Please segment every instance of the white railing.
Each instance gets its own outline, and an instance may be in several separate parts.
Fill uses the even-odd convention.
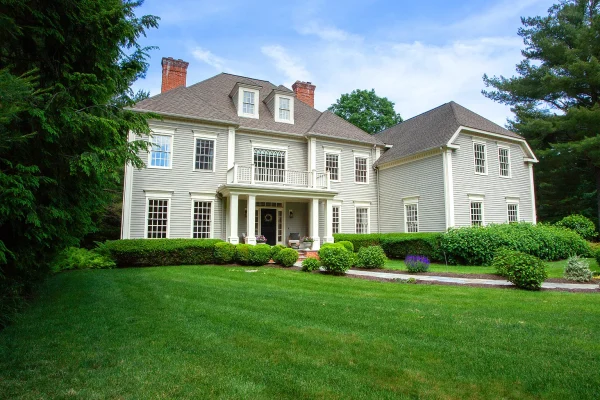
[[[304,171],[300,171],[281,169],[266,168],[251,166],[243,166],[235,164],[227,172],[227,182],[231,184],[235,183],[250,184],[265,184],[281,186],[330,189],[330,177],[328,172]]]

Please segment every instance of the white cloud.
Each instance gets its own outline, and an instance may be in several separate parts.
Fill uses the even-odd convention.
[[[225,66],[226,62],[224,59],[201,47],[197,47],[192,50],[192,54],[196,59],[205,63],[213,67],[219,71],[223,71],[227,69]]]
[[[296,57],[289,54],[287,50],[281,46],[277,45],[271,45],[269,46],[263,46],[261,49],[262,53],[273,60],[277,69],[285,75],[288,80],[289,81],[284,84],[289,85],[297,80],[310,81],[312,80],[311,75],[305,67],[304,65],[303,58]]]
[[[300,34],[307,35],[315,35],[326,41],[334,41],[357,40],[361,40],[360,36],[349,33],[341,29],[331,26],[329,26],[319,21],[313,20],[314,21],[305,22],[299,27],[296,29]]]

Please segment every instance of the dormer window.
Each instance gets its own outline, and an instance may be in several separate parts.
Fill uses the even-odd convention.
[[[260,91],[261,87],[247,83],[237,82],[230,94],[239,117],[254,118],[259,119],[259,113]]]
[[[255,93],[251,91],[244,90],[243,93],[243,113],[245,114],[249,114],[254,115],[255,113]]]
[[[275,94],[274,99],[274,109],[270,108],[273,112],[276,122],[280,122],[294,124],[294,106],[293,97],[288,95],[280,94]],[[270,105],[273,106],[273,104]]]
[[[281,97],[279,100],[279,118],[283,120],[290,120],[290,99]]]

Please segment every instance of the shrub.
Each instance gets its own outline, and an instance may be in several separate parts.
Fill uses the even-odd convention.
[[[278,255],[281,250],[286,248],[286,246],[279,244],[278,245],[272,246],[271,249],[271,258],[275,263],[279,263],[278,259]]]
[[[415,254],[419,254],[435,260],[443,260],[443,256],[440,255],[440,246],[441,234],[437,233],[412,233],[408,234],[399,234],[382,237],[381,242],[382,247],[388,257],[398,259],[405,259],[408,255]]]
[[[565,268],[564,274],[564,278],[572,281],[583,282],[588,282],[592,280],[592,273],[589,267],[588,261],[577,256],[573,256],[568,259],[567,264]]]
[[[242,265],[250,265],[250,257],[251,259],[250,249],[252,246],[248,244],[237,244],[236,247],[236,253],[235,258],[236,262]]]
[[[115,261],[118,267],[129,266],[151,266],[174,265],[191,265],[214,264],[214,247],[216,243],[223,242],[218,239],[126,239],[124,240],[107,241],[104,246]]]
[[[580,235],[583,238],[587,240],[591,240],[597,237],[596,227],[593,221],[586,217],[578,214],[574,214],[563,218],[563,219],[556,223],[556,227],[557,226],[563,227],[574,231]]]
[[[348,241],[340,241],[336,243],[338,243],[346,248],[348,251],[353,252],[354,252],[354,246],[352,242]]]
[[[319,269],[321,264],[321,262],[317,259],[313,257],[309,257],[309,258],[304,259],[302,263],[302,270],[308,272],[314,271]]]
[[[343,246],[330,246],[322,247],[318,252],[322,264],[326,270],[333,273],[343,275],[352,266],[355,259],[353,253],[350,252]]]
[[[408,271],[413,273],[424,272],[428,272],[430,264],[430,260],[426,256],[418,255],[410,255],[406,257],[405,262]]]
[[[296,261],[297,261],[299,256],[297,251],[291,248],[284,248],[279,252],[278,256],[279,264],[280,264],[285,267],[292,267]]]
[[[226,242],[220,242],[215,244],[214,249],[214,259],[217,264],[227,264],[231,263],[235,260],[236,252],[236,247],[232,243]]]
[[[449,263],[463,265],[490,265],[494,257],[494,253],[501,248],[505,248],[526,253],[548,261],[565,259],[574,254],[583,255],[588,255],[590,251],[588,243],[577,234],[569,229],[543,224],[533,225],[529,223],[513,223],[509,224],[493,224],[483,227],[469,227],[452,229],[441,236],[440,249],[446,254]]]
[[[51,268],[55,273],[63,270],[84,269],[94,269],[113,268],[117,265],[110,257],[100,254],[93,250],[89,250],[81,248],[69,247],[62,251],[56,258],[51,265]]]
[[[321,249],[326,248],[342,248],[348,250],[346,246],[345,246],[339,242],[335,242],[337,243],[323,243],[320,247]]]
[[[254,246],[250,246],[250,252],[249,261],[250,265],[259,266],[265,265],[270,261],[271,257],[271,247],[267,244],[258,244]]]
[[[506,277],[507,279],[518,287],[529,290],[538,290],[543,282],[547,277],[547,272],[544,262],[538,258],[534,256],[517,251],[506,249],[502,249],[496,253],[492,264],[498,273]]]
[[[383,250],[380,246],[372,246],[370,247],[364,247],[360,249],[357,256],[356,265],[363,268],[383,268],[387,259],[387,258]]]

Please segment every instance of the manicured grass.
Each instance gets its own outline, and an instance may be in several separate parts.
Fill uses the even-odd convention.
[[[429,272],[443,272],[467,274],[495,274],[495,270],[493,267],[485,266],[458,266],[439,264],[431,264],[430,267]],[[547,264],[548,278],[562,278],[567,261],[563,260],[564,261],[549,262]],[[403,260],[388,260],[385,266],[386,269],[389,269],[407,272],[406,266]],[[589,258],[590,268],[593,271],[600,271],[598,264],[594,258]]]
[[[250,273],[240,267],[193,267],[189,266],[66,272],[53,277],[21,319],[0,334],[0,397],[7,398],[334,398],[461,398],[473,399],[522,398],[589,399],[600,397],[600,308],[598,295],[560,292],[531,292],[515,290],[385,283],[267,268]]]

